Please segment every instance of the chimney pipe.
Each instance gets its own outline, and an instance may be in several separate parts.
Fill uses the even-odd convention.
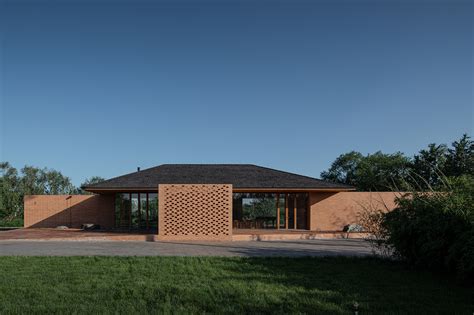
[[[137,167],[137,172],[140,172],[140,167]]]

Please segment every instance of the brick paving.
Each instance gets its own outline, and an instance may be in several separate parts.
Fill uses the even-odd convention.
[[[96,230],[98,231],[86,231],[79,229],[72,229],[62,230],[50,228],[29,228],[25,229],[19,229],[3,231],[0,231],[0,240],[52,240],[59,239],[63,240],[72,239],[78,240],[85,239],[83,240],[92,239],[110,239],[125,240],[133,238],[139,241],[141,237],[145,240],[146,236],[152,235],[151,232],[119,232]]]
[[[221,241],[217,242],[201,241],[156,241],[153,234],[142,233],[125,233],[101,231],[84,231],[77,229],[60,230],[52,229],[16,229],[18,230],[0,231],[0,256],[20,255],[33,256],[145,256],[293,256],[331,256],[335,255],[352,256],[361,256],[373,254],[371,248],[367,242],[361,239],[308,239],[257,241]]]

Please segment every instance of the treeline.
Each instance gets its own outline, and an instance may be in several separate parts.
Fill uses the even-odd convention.
[[[411,158],[400,152],[389,154],[383,153],[379,151],[372,154],[364,155],[359,152],[353,151],[341,155],[334,161],[329,169],[321,173],[321,178],[326,180],[355,186],[359,191],[364,191],[421,190],[436,190],[444,184],[442,179],[453,177],[458,177],[463,175],[474,176],[474,143],[468,135],[464,134],[459,140],[452,142],[451,146],[432,143]]]
[[[79,187],[74,186],[69,178],[58,171],[51,169],[26,166],[19,170],[16,169],[7,162],[0,162],[0,169],[1,174],[0,183],[0,226],[15,226],[22,225],[23,211],[23,197],[26,195],[44,194],[48,195],[63,194],[88,194]],[[103,178],[95,176],[84,181],[80,186],[96,183],[104,180]]]

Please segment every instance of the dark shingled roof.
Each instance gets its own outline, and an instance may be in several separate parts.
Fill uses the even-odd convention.
[[[331,189],[352,190],[353,186],[338,184],[314,178],[268,168],[249,164],[166,164],[143,170],[117,177],[95,184],[83,188],[90,191],[105,189],[126,189],[143,188],[157,189],[159,184],[232,184],[234,188],[244,188],[267,189],[272,188],[281,189],[285,188],[294,189]]]

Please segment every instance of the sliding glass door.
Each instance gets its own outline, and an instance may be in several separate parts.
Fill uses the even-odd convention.
[[[308,193],[233,193],[233,227],[239,229],[307,229],[307,203]]]
[[[158,225],[158,193],[128,192],[126,193],[117,193],[115,200],[115,224],[116,228],[127,229],[136,229],[134,230],[143,229],[143,230],[150,229],[156,229]]]

